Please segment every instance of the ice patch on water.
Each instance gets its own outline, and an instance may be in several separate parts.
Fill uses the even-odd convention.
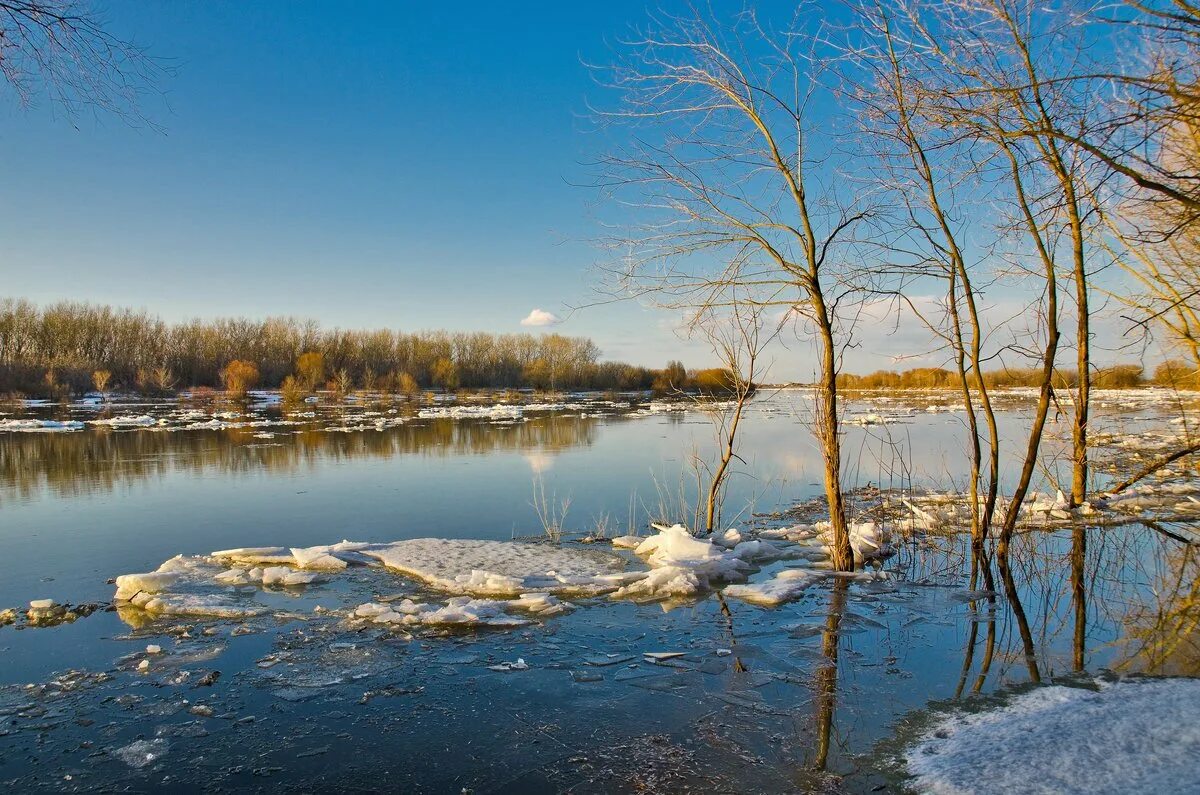
[[[124,415],[103,419],[89,420],[88,424],[118,428],[150,427],[161,423],[158,419],[147,414],[141,415]]]
[[[377,560],[389,569],[422,581],[436,589],[458,594],[477,596],[512,596],[530,592],[544,592],[562,595],[598,595],[615,590],[634,573],[622,573],[623,560],[612,554],[546,544],[476,540],[438,539],[429,538],[402,541],[391,544],[371,545],[361,550],[363,555]]]
[[[81,421],[61,421],[30,419],[5,419],[0,421],[0,431],[27,432],[62,432],[82,430],[86,425]]]
[[[829,554],[821,524],[771,532],[771,538],[755,537],[748,531],[729,530],[711,539],[696,537],[684,526],[660,527],[651,537],[622,539],[648,568],[627,568],[628,559],[618,554],[574,545],[462,539],[421,538],[388,543],[343,542],[311,547],[247,547],[215,551],[208,556],[173,557],[153,572],[123,575],[116,580],[116,602],[160,614],[229,617],[252,615],[267,611],[245,591],[251,587],[299,587],[322,583],[352,566],[383,568],[455,597],[440,606],[413,601],[379,607],[361,606],[356,615],[384,624],[514,624],[513,611],[547,617],[571,608],[558,599],[606,596],[639,601],[681,600],[699,597],[722,586],[744,584],[761,566],[783,560],[805,560],[811,567],[824,566]],[[773,605],[794,597],[804,586],[824,575],[811,570],[796,570],[762,583],[735,588],[730,594],[759,604]],[[864,523],[852,527],[852,540],[862,556],[877,557],[886,554],[886,534],[874,524]]]
[[[513,611],[522,611],[542,618],[565,612],[570,607],[550,594],[534,593],[512,600],[483,600],[464,596],[451,598],[443,605],[433,605],[408,599],[393,604],[368,603],[358,606],[354,613],[355,617],[381,624],[409,626],[417,625],[432,626],[459,626],[482,625],[508,627],[528,624],[529,620],[509,615]]]
[[[750,584],[736,584],[728,586],[722,591],[726,595],[753,604],[769,607],[773,607],[795,599],[811,585],[829,576],[827,571],[799,568],[791,568],[781,571],[773,577],[761,582]]]
[[[301,571],[285,566],[269,566],[267,567],[254,567],[249,569],[237,568],[231,568],[215,576],[214,580],[223,584],[237,586],[244,585],[261,584],[265,586],[292,586],[307,585],[318,581],[318,575],[314,573]]]
[[[1101,684],[1099,690],[1059,686],[1041,687],[1014,698],[1001,708],[972,714],[952,714],[931,727],[905,755],[913,790],[934,793],[1022,792],[1031,793],[1086,792],[1094,794],[1144,792],[1200,792],[1200,726],[1194,718],[1200,710],[1200,679],[1168,679],[1164,680],[1130,680],[1114,684]]]
[[[422,419],[438,419],[442,418],[461,419],[519,420],[523,418],[523,409],[519,406],[499,404],[491,406],[479,406],[461,405],[425,408],[418,411],[418,417]]]

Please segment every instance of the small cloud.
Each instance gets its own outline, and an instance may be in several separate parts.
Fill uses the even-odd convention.
[[[533,327],[542,327],[556,325],[563,321],[553,313],[535,307],[525,318],[520,321],[520,326]]]

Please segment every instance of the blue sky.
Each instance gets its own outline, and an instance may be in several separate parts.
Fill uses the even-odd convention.
[[[592,298],[590,267],[601,254],[591,242],[603,232],[594,216],[595,191],[585,187],[587,161],[598,149],[585,117],[589,94],[597,90],[584,61],[602,58],[610,42],[645,17],[642,3],[469,4],[452,12],[437,3],[178,3],[138,4],[115,2],[104,5],[111,28],[175,63],[175,73],[143,108],[165,131],[134,130],[113,117],[68,119],[45,105],[22,111],[10,96],[0,106],[4,188],[0,196],[4,293],[43,302],[65,298],[144,307],[171,319],[215,315],[298,315],[341,326],[521,331],[520,320],[536,307],[560,314]],[[557,330],[594,337],[610,356],[660,364],[679,344],[657,315],[632,306],[610,306],[575,314]]]
[[[605,147],[586,119],[588,103],[603,94],[585,63],[611,61],[611,45],[647,18],[644,2],[469,4],[451,9],[436,3],[197,2],[133,3],[122,0],[101,5],[112,29],[174,64],[175,72],[142,108],[164,131],[133,129],[114,117],[69,119],[45,104],[22,110],[9,93],[0,104],[0,195],[0,294],[44,302],[72,299],[146,308],[168,318],[288,315],[315,318],[330,327],[520,331],[519,321],[536,307],[562,315],[594,298],[594,263],[605,255],[591,241],[604,234],[586,163]],[[609,357],[657,366],[677,356],[696,366],[708,362],[702,345],[681,343],[666,315],[623,303],[574,312],[556,331],[593,337]],[[779,377],[804,376],[813,366],[803,343],[777,355]],[[865,346],[851,370],[887,365],[877,346]],[[910,336],[894,343],[918,347]]]

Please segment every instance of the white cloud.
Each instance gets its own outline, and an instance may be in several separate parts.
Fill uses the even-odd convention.
[[[542,327],[556,325],[563,321],[553,313],[535,307],[525,318],[520,321],[520,325],[528,327]]]

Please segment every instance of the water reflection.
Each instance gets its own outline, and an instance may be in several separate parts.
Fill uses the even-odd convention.
[[[275,435],[268,439],[255,437],[263,428],[235,428],[213,431],[164,431],[149,429],[118,431],[95,429],[73,433],[8,433],[0,442],[0,499],[29,499],[46,490],[58,496],[76,496],[111,490],[138,481],[157,479],[176,472],[234,474],[262,471],[272,474],[288,474],[326,462],[333,463],[362,458],[390,458],[401,455],[442,457],[524,451],[535,474],[551,468],[555,452],[592,445],[600,421],[594,418],[549,415],[514,424],[461,421],[447,419],[421,420],[380,431],[331,432],[320,426],[298,428],[287,426],[266,428]]]
[[[821,637],[821,652],[825,660],[815,673],[816,707],[816,744],[812,766],[816,770],[825,771],[827,767],[837,701],[839,644],[841,624],[847,601],[848,580],[839,577],[834,580],[824,627]]]

